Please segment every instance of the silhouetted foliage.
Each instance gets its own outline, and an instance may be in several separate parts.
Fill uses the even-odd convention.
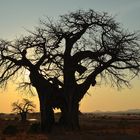
[[[51,128],[51,126],[54,121],[53,106],[58,106],[58,102],[60,103],[60,101],[57,101],[52,105],[52,101],[49,100],[56,100],[57,96],[55,98],[54,95],[54,91],[58,90],[58,87],[55,86],[53,78],[55,75],[57,78],[62,74],[60,73],[56,73],[57,69],[58,69],[54,62],[58,54],[55,50],[55,46],[60,42],[56,40],[56,41],[52,42],[48,35],[43,31],[41,29],[37,29],[36,32],[33,33],[29,36],[22,37],[12,42],[10,42],[3,40],[0,41],[0,63],[1,71],[0,82],[1,86],[6,86],[7,82],[11,79],[20,77],[22,80],[19,86],[19,88],[27,89],[31,89],[32,85],[36,89],[39,99],[40,103],[41,121],[42,130],[45,131]],[[58,92],[58,96],[61,96],[59,90]],[[51,53],[49,52],[53,52],[53,56]],[[26,79],[28,75],[29,79]],[[57,79],[57,81],[61,82]]]
[[[40,124],[38,123],[35,123],[31,124],[31,125],[28,131],[30,133],[39,133],[41,129],[40,128]]]
[[[139,36],[136,32],[132,33],[125,31],[115,19],[106,13],[102,13],[96,12],[90,9],[89,11],[80,10],[61,16],[59,21],[55,22],[49,19],[47,20],[41,20],[41,26],[37,28],[35,32],[31,32],[31,36],[23,37],[13,42],[1,40],[0,45],[0,49],[1,53],[0,58],[1,76],[0,81],[1,85],[5,85],[7,81],[19,72],[24,76],[27,69],[30,81],[23,81],[20,87],[25,87],[28,85],[35,87],[40,101],[41,121],[41,126],[42,130],[50,130],[54,122],[54,117],[53,108],[57,107],[61,109],[62,115],[60,120],[68,127],[74,129],[79,127],[79,103],[86,93],[90,86],[94,86],[98,83],[100,85],[104,79],[106,82],[110,82],[112,86],[116,85],[120,89],[123,85],[129,86],[129,81],[139,74],[140,53]]]
[[[35,109],[35,104],[31,101],[27,99],[23,99],[23,100],[20,104],[19,101],[12,103],[12,111],[17,113],[18,115],[19,113],[21,117],[21,121],[26,121],[27,119],[27,113],[33,112]]]
[[[103,79],[107,82],[109,80],[112,86],[116,85],[119,89],[124,85],[128,86],[131,79],[138,75],[139,69],[140,56],[139,35],[136,33],[130,33],[122,29],[120,25],[116,22],[114,18],[110,16],[106,13],[99,13],[92,10],[87,11],[80,10],[61,16],[60,20],[56,23],[50,20],[48,21],[41,21],[44,31],[48,32],[50,37],[60,40],[61,38],[61,43],[59,43],[58,52],[62,54],[58,56],[63,59],[63,76],[65,100],[66,103],[65,108],[65,112],[66,123],[72,128],[78,127],[78,113],[79,103],[86,93],[90,86],[94,86],[98,83],[102,83]],[[59,65],[59,60],[55,63]]]

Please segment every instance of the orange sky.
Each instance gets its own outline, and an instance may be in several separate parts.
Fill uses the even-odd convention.
[[[97,110],[106,111],[115,111],[131,109],[140,109],[140,90],[139,81],[135,79],[135,80],[132,81],[132,88],[130,89],[126,88],[119,91],[116,89],[112,88],[111,89],[109,85],[103,86],[105,85],[97,86],[93,87],[95,88],[90,88],[89,91],[90,95],[85,95],[84,99],[81,101],[80,106],[80,110],[83,112],[92,112]],[[39,109],[39,105],[38,98],[37,96],[33,96],[33,97],[30,95],[16,90],[16,86],[12,83],[9,83],[9,84],[6,90],[5,91],[1,90],[0,95],[0,113],[10,113],[11,111],[11,106],[12,102],[14,102],[23,98],[30,98],[28,99],[35,101],[33,102],[37,104],[37,112]]]
[[[105,111],[118,111],[132,109],[140,109],[140,89],[139,82],[138,80],[134,80],[132,83],[132,87],[133,88],[129,89],[127,87],[119,91],[117,90],[118,89],[110,88],[110,86],[103,86],[91,88],[88,92],[93,94],[90,96],[87,95],[83,100],[81,104],[81,110],[85,112],[88,111],[90,112],[98,110]]]

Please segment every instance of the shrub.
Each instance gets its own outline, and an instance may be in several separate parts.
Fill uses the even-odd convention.
[[[33,123],[30,127],[28,132],[31,133],[36,133],[40,132],[40,123]]]
[[[18,131],[17,126],[13,125],[9,125],[6,127],[5,128],[3,131],[3,134],[12,135],[18,134],[17,133]]]

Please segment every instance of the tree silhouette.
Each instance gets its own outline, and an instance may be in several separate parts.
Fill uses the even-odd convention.
[[[64,15],[62,15],[60,19],[56,24],[51,21],[47,22],[42,20],[41,22],[43,26],[42,28],[49,33],[49,36],[63,40],[59,44],[59,48],[58,52],[60,51],[62,52],[63,66],[63,76],[64,86],[63,88],[65,96],[65,103],[66,103],[64,111],[65,117],[64,115],[66,125],[71,128],[74,129],[79,127],[79,119],[78,117],[79,103],[86,93],[90,86],[94,86],[98,83],[104,79],[105,80],[110,81],[111,85],[115,85],[120,88],[124,85],[129,86],[130,79],[131,79],[138,75],[139,70],[140,54],[140,46],[138,41],[139,37],[137,33],[130,33],[122,29],[120,25],[114,19],[106,13],[99,13],[92,10],[85,11],[81,10]],[[58,60],[56,64],[60,62]]]
[[[72,12],[66,15],[61,16],[59,21],[55,22],[49,19],[48,21],[41,21],[42,26],[36,29],[36,32],[32,32],[30,36],[24,37],[13,42],[1,40],[0,45],[0,64],[1,70],[0,85],[6,85],[7,81],[17,74],[24,75],[26,70],[29,72],[29,82],[24,81],[24,85],[28,85],[30,83],[35,87],[40,101],[41,123],[41,129],[49,131],[54,121],[53,107],[59,107],[62,112],[61,120],[68,128],[75,129],[79,128],[79,119],[78,115],[79,109],[79,103],[90,87],[102,82],[102,80],[110,81],[111,85],[115,85],[120,88],[124,85],[128,86],[131,79],[138,75],[139,71],[140,55],[139,37],[137,33],[130,33],[122,29],[120,25],[114,19],[106,13],[99,13],[92,10],[84,11],[79,9],[78,11]]]
[[[16,112],[16,113],[20,114],[21,118],[21,121],[25,122],[27,119],[27,113],[33,112],[35,108],[35,104],[31,101],[27,99],[23,99],[23,100],[20,104],[19,101],[13,102],[12,105],[12,112]]]
[[[58,68],[56,66],[53,62],[57,56],[58,55],[60,55],[54,51],[53,51],[59,42],[59,40],[50,43],[50,39],[44,32],[37,28],[36,32],[32,33],[31,34],[30,36],[22,37],[21,38],[16,40],[17,41],[10,42],[3,40],[1,40],[0,45],[0,53],[1,51],[0,60],[1,74],[0,78],[0,82],[1,86],[6,86],[7,82],[11,79],[21,77],[19,78],[23,79],[22,84],[20,84],[20,87],[25,87],[29,85],[30,86],[32,85],[36,89],[39,99],[40,103],[41,121],[41,127],[42,131],[50,131],[51,127],[54,122],[54,116],[53,107],[58,105],[57,101],[54,104],[53,100],[57,100],[55,98],[59,98],[60,94],[60,89],[56,86],[53,84],[54,78],[51,76],[57,76],[57,77],[61,76],[61,73],[60,73],[56,75],[56,72]],[[57,94],[55,97],[54,94],[57,90]],[[29,77],[28,81],[24,78]],[[53,56],[52,56],[50,52],[53,52]]]

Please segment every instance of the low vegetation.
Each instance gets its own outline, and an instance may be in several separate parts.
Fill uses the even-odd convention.
[[[33,139],[40,140],[58,140],[56,139],[65,140],[78,140],[76,139],[85,140],[85,139],[92,140],[114,140],[114,138],[116,138],[120,140],[125,140],[123,139],[130,140],[139,140],[140,138],[140,115],[138,114],[133,114],[129,115],[125,114],[114,114],[93,114],[89,113],[91,114],[82,114],[79,116],[81,124],[80,123],[81,127],[80,131],[67,131],[64,127],[57,124],[54,125],[54,127],[53,131],[49,134],[44,134],[39,131],[40,130],[40,126],[38,121],[32,122],[29,121],[24,124],[17,120],[13,120],[15,121],[1,119],[0,124],[1,124],[0,131],[0,140],[1,140],[1,138],[4,140],[26,140],[24,139],[31,140],[35,140]],[[55,114],[55,118],[57,118],[59,114],[57,114],[59,113]]]
[[[8,127],[7,125],[3,131],[3,134],[9,135],[13,135],[17,134],[18,130],[16,125],[8,125]]]

